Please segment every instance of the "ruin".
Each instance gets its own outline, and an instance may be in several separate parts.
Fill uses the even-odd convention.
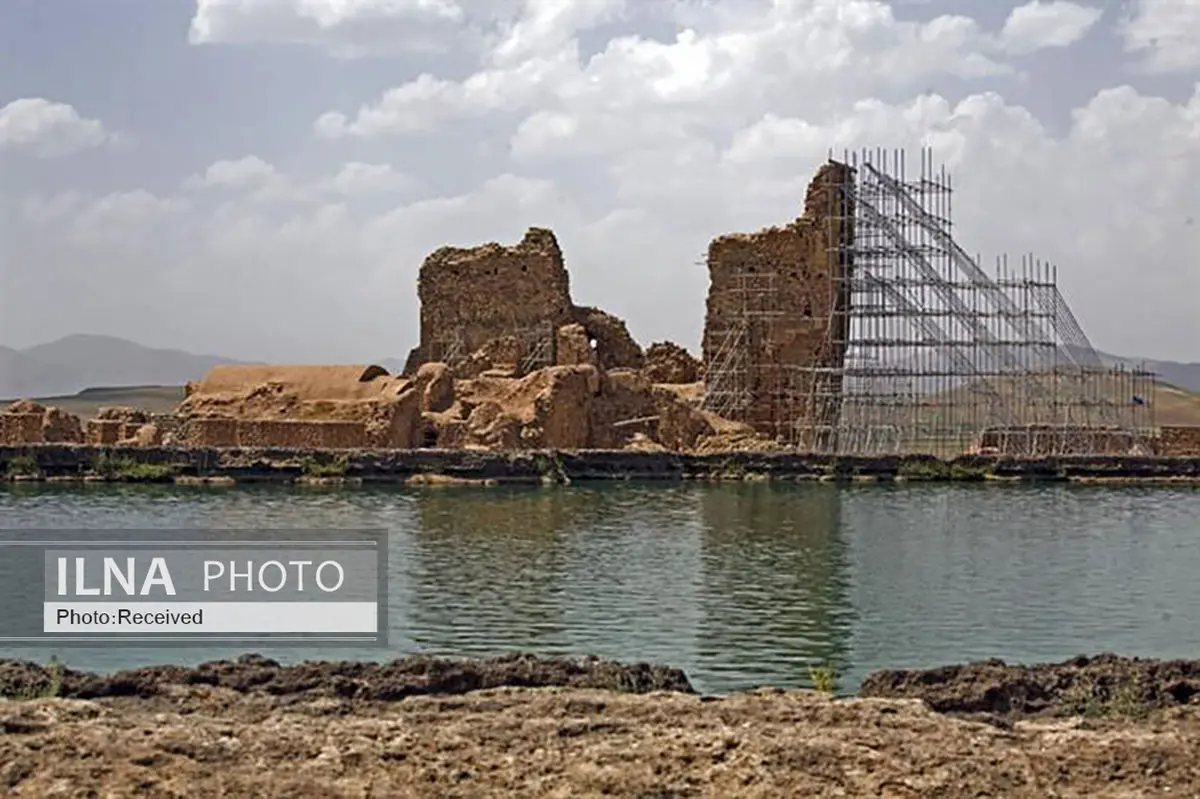
[[[711,281],[704,335],[704,407],[804,452],[862,455],[927,453],[946,457],[992,449],[1016,456],[1136,453],[1152,448],[1155,381],[1149,371],[1104,365],[1058,289],[1056,267],[1027,254],[1010,266],[1007,256],[997,257],[994,275],[988,275],[951,235],[951,176],[924,151],[912,176],[904,152],[862,151],[822,165],[809,188],[803,215],[784,227],[719,237],[710,244],[707,261]]]
[[[410,352],[403,373],[411,376],[425,363],[445,363],[462,377],[473,377],[494,368],[508,368],[518,377],[545,367],[593,362],[606,369],[641,368],[645,356],[621,320],[601,310],[573,305],[563,255],[552,230],[531,227],[518,244],[509,247],[494,242],[471,248],[442,247],[427,256],[419,271],[420,331],[419,345]],[[575,324],[582,328],[594,357],[586,357],[569,341]]]
[[[26,399],[13,402],[0,415],[0,445],[18,445],[48,443],[81,443],[84,439],[82,425],[79,418],[57,407],[43,405],[34,401]]]
[[[155,417],[133,408],[104,408],[85,425],[62,411],[22,400],[0,415],[0,443],[83,442],[99,445],[352,449],[625,449],[718,452],[746,450],[865,456],[989,454],[1015,458],[1067,455],[1200,455],[1200,428],[1154,426],[1156,382],[1150,372],[1103,364],[1058,288],[1056,268],[1031,256],[999,257],[990,275],[952,237],[951,178],[924,150],[912,176],[904,152],[864,151],[829,160],[816,171],[798,217],[781,226],[719,236],[709,243],[706,262],[710,281],[699,360],[677,344],[659,341],[643,351],[622,320],[598,308],[574,304],[562,251],[552,230],[530,227],[518,244],[439,248],[424,259],[419,271],[420,337],[400,376],[375,365],[299,366],[222,365],[188,387],[176,414]]]
[[[221,365],[213,368],[204,379],[191,386],[177,413],[179,423],[173,439],[190,446],[321,448],[411,448],[419,446],[424,428],[422,406],[432,375],[413,380],[395,377],[377,365],[299,366]]]
[[[710,280],[703,343],[707,382],[706,407],[720,415],[745,421],[767,436],[794,439],[801,428],[823,428],[836,425],[840,410],[840,372],[846,354],[850,267],[846,253],[853,234],[853,200],[839,189],[850,181],[851,169],[843,164],[824,165],[810,184],[802,216],[785,226],[769,228],[753,234],[728,234],[711,242],[707,258]]]

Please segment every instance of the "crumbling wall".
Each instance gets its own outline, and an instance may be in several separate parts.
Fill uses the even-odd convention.
[[[589,339],[595,342],[596,361],[603,369],[639,369],[644,366],[645,358],[643,351],[629,332],[624,321],[613,315],[596,308],[575,306],[571,309],[575,321],[583,327]]]
[[[984,454],[995,454],[1016,457],[1045,457],[1055,455],[1122,455],[1134,453],[1138,446],[1138,439],[1131,431],[1114,428],[1078,426],[1027,425],[1014,427],[990,428],[983,431],[980,437],[978,451]]]
[[[584,326],[578,323],[574,323],[558,328],[556,335],[556,365],[593,365],[597,363],[596,352],[592,349],[588,334]]]
[[[29,399],[21,399],[9,405],[0,416],[0,441],[11,444],[56,443],[83,443],[83,425],[78,417],[54,406],[45,406]]]
[[[437,405],[453,401],[452,376],[440,365],[430,365],[414,380],[391,376],[379,366],[327,366],[217,367],[195,386],[176,412],[183,425],[173,439],[194,446],[231,447],[410,448],[419,446],[424,430],[422,411],[430,401]]]
[[[44,442],[42,427],[42,414],[36,413],[0,413],[0,444],[9,445],[18,445],[40,443]]]
[[[452,446],[515,449],[551,448],[558,449],[618,449],[655,443],[674,449],[691,449],[704,437],[718,433],[708,415],[692,406],[676,392],[652,385],[642,373],[632,370],[605,371],[589,363],[551,367],[520,378],[487,375],[458,384],[455,406],[444,414],[426,414],[439,447]]]
[[[1160,429],[1157,445],[1158,454],[1169,456],[1200,456],[1200,426],[1168,426],[1164,425]]]
[[[531,227],[515,247],[491,243],[472,248],[442,247],[428,256],[420,268],[418,283],[420,306],[420,342],[417,353],[411,354],[404,373],[412,375],[421,363],[443,361],[454,364],[496,339],[514,335],[518,340],[515,360],[519,363],[536,354],[539,365],[554,364],[554,330],[573,321],[568,277],[559,245],[551,230]]]
[[[853,210],[837,188],[852,179],[852,171],[845,165],[830,162],[820,169],[808,189],[803,215],[786,226],[768,228],[752,234],[728,234],[712,240],[707,254],[710,285],[707,301],[703,349],[706,389],[717,403],[720,397],[734,398],[730,415],[771,436],[789,436],[793,426],[834,426],[840,415],[841,379],[829,371],[813,371],[843,366],[849,322],[849,264],[847,249],[853,235]]]
[[[118,419],[109,419],[93,418],[86,421],[86,432],[85,439],[87,444],[95,446],[116,444],[123,438],[126,423]]]
[[[665,384],[685,384],[697,382],[700,377],[700,362],[681,346],[669,341],[653,343],[646,351],[643,372],[651,382]]]

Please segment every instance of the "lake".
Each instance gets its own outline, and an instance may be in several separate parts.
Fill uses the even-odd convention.
[[[866,674],[878,668],[924,667],[992,657],[1028,663],[1107,651],[1151,657],[1195,657],[1200,625],[1200,487],[950,484],[660,484],[608,483],[583,486],[463,488],[216,487],[7,484],[0,488],[0,528],[145,528],[168,529],[386,528],[389,532],[389,646],[385,649],[254,648],[280,660],[396,657],[405,654],[486,655],[518,650],[668,663],[685,670],[699,691],[718,693],[764,684],[807,686],[810,665],[830,663],[839,671],[843,691],[852,691]],[[0,650],[0,656],[44,660],[54,654],[73,668],[101,671],[165,662],[190,663],[238,654],[241,649],[161,646]]]

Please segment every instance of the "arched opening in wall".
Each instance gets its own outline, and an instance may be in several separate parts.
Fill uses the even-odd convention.
[[[803,304],[802,309],[802,315],[806,318],[812,318],[813,314],[811,301],[806,299]]]

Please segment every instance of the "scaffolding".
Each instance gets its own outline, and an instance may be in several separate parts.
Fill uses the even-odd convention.
[[[865,455],[927,453],[946,456],[983,451],[1022,457],[1071,454],[1133,453],[1147,449],[1154,422],[1154,377],[1148,370],[1103,364],[1057,286],[1057,267],[1032,256],[998,257],[991,276],[952,237],[952,179],[927,150],[921,151],[916,177],[909,177],[905,153],[876,150],[843,154],[836,194],[824,221],[829,298],[824,339],[807,363],[788,362],[761,344],[780,338],[772,329],[797,330],[804,309],[779,307],[776,282],[757,275],[743,287],[745,314],[727,320],[728,329],[713,331],[707,352],[714,352],[706,369],[706,407],[804,451]],[[794,265],[777,264],[776,273],[795,272]]]
[[[554,323],[547,321],[521,326],[514,320],[505,334],[486,338],[484,342],[506,348],[519,375],[523,375],[554,364],[556,357],[556,340]],[[427,362],[442,362],[455,369],[463,368],[475,351],[468,343],[467,330],[460,328],[445,330],[430,341],[423,360]]]

